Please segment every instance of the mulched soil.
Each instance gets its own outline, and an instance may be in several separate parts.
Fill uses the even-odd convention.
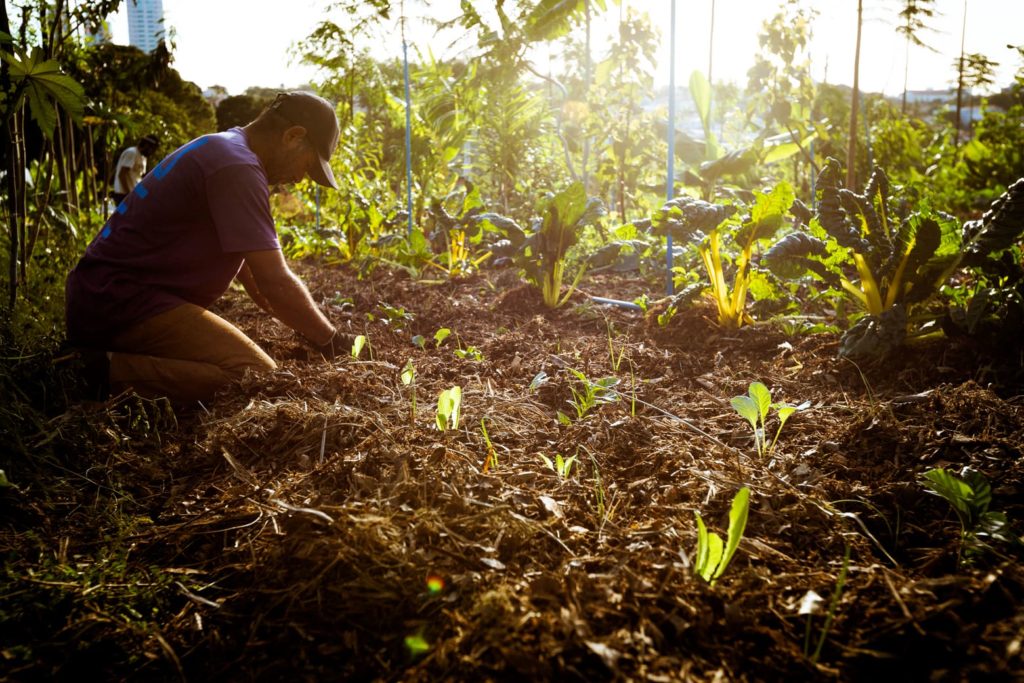
[[[976,469],[993,483],[992,509],[1005,512],[1019,534],[1024,516],[1024,410],[1019,349],[979,349],[945,340],[907,349],[875,368],[837,361],[838,338],[829,334],[789,336],[770,323],[723,331],[706,305],[681,311],[664,327],[637,311],[595,304],[581,293],[553,312],[508,272],[490,272],[455,282],[423,283],[380,269],[361,281],[345,269],[296,268],[335,321],[370,340],[359,359],[310,360],[296,338],[234,291],[217,308],[282,362],[273,376],[251,376],[206,406],[169,412],[164,405],[123,396],[102,404],[81,403],[33,438],[64,448],[69,489],[60,497],[27,490],[4,493],[7,599],[29,592],[36,607],[5,612],[2,634],[8,680],[311,680],[985,681],[1024,680],[1024,577],[1018,548],[1004,543],[958,562],[961,526],[948,503],[924,490],[920,475],[929,468]],[[724,538],[732,497],[742,485],[753,492],[747,532],[731,565],[713,586],[694,575],[695,511]],[[758,457],[749,426],[729,404],[754,381],[765,382],[776,401],[811,404],[787,422],[772,453]],[[619,400],[599,404],[579,420],[570,399],[583,388],[571,368],[594,380],[617,376]],[[456,384],[463,388],[462,425],[445,433],[434,428],[437,393]],[[648,287],[619,275],[588,279],[589,294],[629,300]],[[106,547],[124,567],[125,586],[84,580]],[[541,460],[576,456],[570,476],[562,479]],[[64,580],[35,571],[45,560],[68,570]],[[388,319],[380,303],[406,309],[408,319]],[[415,389],[399,379],[408,360],[415,366]],[[810,615],[800,613],[810,591],[822,597]],[[479,349],[482,360],[455,357],[459,347]],[[160,627],[144,626],[147,608],[162,616]],[[444,326],[454,333],[438,347],[432,336]]]

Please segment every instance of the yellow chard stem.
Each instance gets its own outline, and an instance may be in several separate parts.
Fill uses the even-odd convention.
[[[859,274],[867,308],[868,313],[877,315],[884,311],[881,296],[878,286],[868,264],[862,255],[854,252],[853,257]]]

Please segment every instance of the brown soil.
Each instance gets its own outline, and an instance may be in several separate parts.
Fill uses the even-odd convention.
[[[35,644],[37,663],[7,680],[100,673],[109,680],[356,680],[943,681],[1022,680],[1024,579],[1018,548],[1001,542],[958,563],[960,524],[948,503],[924,490],[920,475],[929,468],[977,469],[993,483],[992,509],[1005,512],[1019,533],[1024,515],[1024,419],[1017,352],[999,356],[943,341],[905,351],[881,367],[861,368],[835,359],[835,335],[791,336],[768,324],[721,331],[708,307],[681,311],[665,328],[629,309],[595,305],[580,294],[558,311],[545,310],[534,290],[493,274],[430,285],[379,270],[363,281],[343,271],[302,267],[300,272],[337,322],[370,340],[360,359],[308,360],[300,342],[235,292],[217,308],[281,360],[274,376],[250,377],[206,407],[169,414],[130,397],[80,407],[50,425],[91,423],[95,442],[78,445],[81,500],[22,510],[9,523],[25,567],[41,552],[62,554],[68,566],[110,540],[88,506],[107,492],[89,483],[112,476],[129,491],[120,513],[140,516],[123,561],[162,578],[160,604],[170,617],[159,631],[137,629],[114,614],[84,610]],[[713,586],[694,575],[695,511],[724,538],[731,499],[742,485],[752,492],[747,532],[732,563]],[[776,401],[811,404],[787,422],[772,453],[758,458],[749,426],[729,405],[753,381],[765,382]],[[592,380],[617,376],[620,400],[599,404],[579,419],[570,399],[583,387],[570,368]],[[446,434],[435,429],[434,405],[439,391],[458,384],[463,390],[462,424]],[[631,300],[643,286],[610,278],[587,283],[590,293]],[[23,614],[4,629],[8,649],[33,628]],[[561,479],[539,457],[576,456],[570,476]],[[415,367],[416,410],[399,373],[410,359]],[[810,616],[799,613],[810,590],[823,598]],[[409,320],[388,320],[380,303],[407,310]],[[458,347],[479,349],[482,360],[455,357]],[[454,333],[437,348],[432,335],[443,326]],[[836,589],[849,550],[846,582]]]

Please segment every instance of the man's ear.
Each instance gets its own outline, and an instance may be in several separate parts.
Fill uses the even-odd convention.
[[[306,128],[300,125],[293,125],[285,130],[283,136],[283,142],[289,145],[295,144],[302,140],[306,135],[307,131]]]

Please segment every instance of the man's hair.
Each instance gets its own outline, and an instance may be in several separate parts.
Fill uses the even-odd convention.
[[[152,135],[146,135],[141,137],[138,144],[148,144],[154,146],[158,146],[159,142],[158,138]]]

